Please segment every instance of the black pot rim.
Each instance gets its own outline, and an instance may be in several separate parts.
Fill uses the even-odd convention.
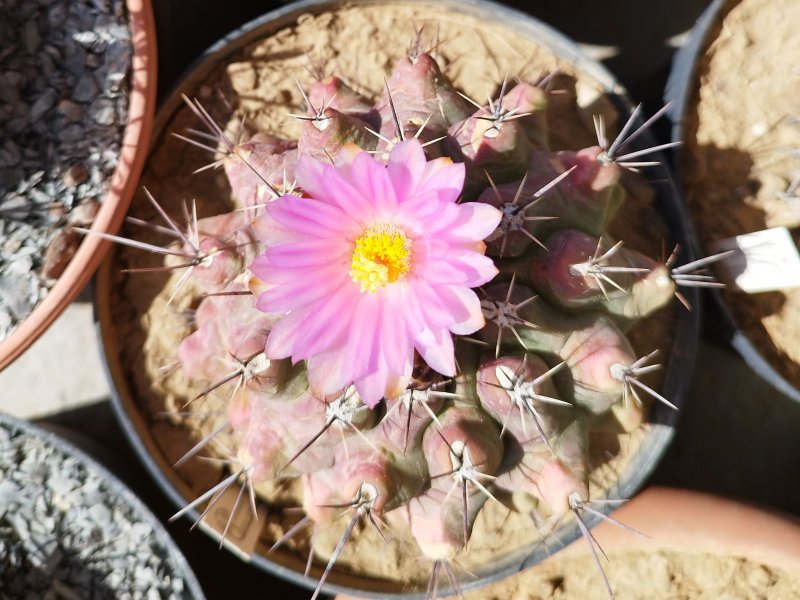
[[[673,58],[671,70],[666,86],[664,96],[665,101],[672,102],[670,117],[672,122],[671,137],[672,141],[681,141],[684,137],[684,122],[688,109],[688,105],[694,96],[697,85],[695,74],[695,66],[707,47],[711,33],[719,20],[728,0],[714,0],[699,17],[692,29],[686,42]],[[716,288],[709,291],[719,314],[722,318],[730,344],[753,371],[782,394],[800,404],[800,390],[792,384],[770,364],[738,325],[721,291]],[[703,251],[699,244],[694,223],[690,220],[688,226],[694,246],[694,255],[703,256]],[[682,161],[678,160],[674,168],[680,180],[684,179],[682,175]],[[686,205],[683,188],[679,188],[683,204]],[[679,148],[678,155],[683,154]]]
[[[186,584],[186,589],[194,600],[204,600],[205,596],[199,583],[187,560],[161,522],[134,492],[114,474],[92,457],[71,442],[53,432],[0,411],[0,426],[5,426],[39,439],[54,447],[64,454],[75,458],[89,469],[100,476],[110,493],[118,497],[133,510],[139,520],[151,527],[157,539],[166,549],[178,572]]]
[[[299,15],[310,12],[318,13],[345,4],[349,6],[380,3],[380,0],[304,0],[267,13],[235,30],[213,45],[187,70],[161,102],[152,138],[155,143],[175,109],[181,102],[180,91],[195,86],[207,73],[213,61],[236,52],[256,40],[293,23]],[[601,64],[585,56],[573,41],[532,16],[491,0],[446,0],[441,5],[454,7],[460,12],[497,21],[522,35],[535,39],[602,85],[608,95],[622,104],[625,112],[630,112],[631,106],[624,89]],[[648,431],[631,463],[624,469],[617,483],[608,490],[609,497],[628,498],[640,488],[652,472],[673,437],[677,414],[656,402],[651,411]],[[664,394],[680,407],[685,399],[694,363],[699,336],[700,312],[699,294],[692,287],[685,295],[694,308],[679,315],[669,361],[666,367]],[[97,333],[103,353],[102,357],[112,393],[114,410],[126,435],[155,480],[176,507],[183,508],[189,501],[181,495],[150,454],[130,418],[118,386],[126,384],[114,378],[114,370],[110,365],[100,316],[103,312],[102,285],[97,285],[94,302]],[[672,177],[661,156],[662,165],[654,170],[658,210],[667,223],[670,233],[682,248],[681,258],[686,262],[692,260],[693,252],[687,225],[688,221]],[[499,561],[489,572],[475,580],[460,583],[465,591],[502,579],[541,561],[553,551],[544,544],[538,543]],[[260,569],[312,590],[317,587],[317,580],[255,553],[248,559]],[[322,587],[323,593],[342,593],[372,598],[424,600],[425,592],[377,592],[328,581]],[[581,536],[578,525],[559,527],[558,547],[565,546]],[[587,514],[586,523],[590,528],[600,522],[600,517]],[[398,4],[425,4],[425,0],[398,0]],[[643,142],[654,146],[650,133],[642,136]],[[106,260],[98,277],[109,270],[110,260]],[[196,510],[186,514],[194,520],[200,517]],[[602,507],[603,512],[610,513],[613,507],[609,504]]]

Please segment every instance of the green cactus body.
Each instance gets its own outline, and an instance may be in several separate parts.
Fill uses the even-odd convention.
[[[666,267],[626,247],[604,258],[604,253],[614,246],[605,229],[625,201],[624,169],[606,157],[603,148],[584,144],[564,151],[570,128],[552,120],[574,99],[570,93],[554,95],[534,84],[520,83],[477,111],[459,94],[431,54],[420,52],[397,62],[383,89],[371,98],[357,93],[333,75],[309,85],[298,140],[257,134],[225,152],[224,171],[238,208],[248,209],[197,222],[199,250],[180,240],[175,244],[196,257],[189,283],[197,300],[194,320],[178,351],[181,374],[205,395],[228,396],[230,436],[226,441],[254,484],[297,481],[306,515],[320,528],[330,525],[343,513],[404,523],[422,554],[435,561],[455,559],[470,548],[470,536],[487,505],[503,505],[512,511],[546,519],[572,511],[571,497],[590,501],[590,447],[591,431],[632,431],[642,422],[644,390],[634,378],[653,369],[640,361],[624,333],[631,325],[669,303],[676,289]],[[277,282],[255,276],[250,267],[254,256],[264,251],[264,241],[284,234],[285,223],[261,208],[289,190],[300,197],[312,195],[295,182],[299,164],[310,156],[321,164],[337,163],[355,145],[383,161],[401,141],[416,137],[423,142],[427,160],[463,163],[467,171],[459,205],[488,204],[502,212],[501,225],[486,238],[487,252],[500,274],[478,292],[486,324],[472,335],[454,335],[456,376],[443,376],[416,354],[409,384],[371,410],[361,402],[350,381],[339,381],[335,366],[321,378],[306,377],[319,358],[316,354],[298,361],[268,359],[265,346],[285,315],[261,309]],[[374,235],[399,262],[387,263],[389,281],[404,266],[402,241],[392,229]],[[303,294],[325,296],[326,289],[301,289]],[[319,335],[346,335],[335,327]],[[324,310],[339,311],[333,298]],[[325,206],[315,216],[327,218]]]

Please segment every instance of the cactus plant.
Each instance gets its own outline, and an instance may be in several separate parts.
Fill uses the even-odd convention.
[[[632,149],[629,144],[653,121],[638,125],[638,109],[612,141],[602,117],[595,118],[596,145],[565,150],[551,139],[567,136],[550,101],[552,77],[533,82],[502,80],[486,105],[474,101],[451,83],[431,47],[424,49],[418,38],[387,74],[382,93],[368,98],[334,75],[321,76],[308,87],[298,84],[305,106],[292,116],[303,124],[296,140],[256,131],[235,139],[194,99],[185,98],[196,120],[193,134],[180,137],[214,155],[210,165],[224,171],[236,209],[226,214],[202,218],[185,209],[186,225],[179,224],[147,193],[163,224],[134,221],[168,235],[164,246],[121,238],[114,240],[164,256],[163,264],[149,269],[172,272],[170,299],[187,295],[194,310],[172,366],[199,391],[186,401],[194,408],[211,396],[225,398],[224,422],[193,447],[190,458],[224,434],[229,476],[179,513],[219,499],[223,490],[239,481],[250,492],[266,482],[293,482],[301,491],[304,518],[277,544],[284,544],[304,526],[314,531],[312,547],[325,565],[315,597],[359,522],[384,538],[402,528],[433,565],[430,595],[442,570],[457,588],[452,566],[469,546],[471,533],[485,505],[498,505],[552,526],[571,514],[589,534],[581,518],[588,512],[600,515],[590,496],[590,436],[596,429],[636,430],[651,400],[675,407],[645,377],[660,366],[653,361],[658,349],[638,357],[625,333],[635,323],[669,304],[680,286],[707,282],[689,264],[674,270],[673,259],[660,262],[612,240],[608,225],[626,201],[628,172],[651,164],[640,159],[663,148]],[[320,542],[326,528],[339,529],[333,543]]]

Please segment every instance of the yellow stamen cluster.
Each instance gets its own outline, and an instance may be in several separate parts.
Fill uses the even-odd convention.
[[[361,285],[361,292],[374,292],[404,277],[409,272],[411,256],[411,242],[402,230],[392,224],[381,224],[368,227],[360,237],[356,239],[355,248],[353,252],[350,275],[353,281]]]

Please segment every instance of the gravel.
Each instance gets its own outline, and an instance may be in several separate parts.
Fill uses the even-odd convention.
[[[136,599],[159,600],[192,598],[190,588],[184,580],[172,553],[142,513],[128,503],[106,480],[104,476],[89,465],[38,436],[0,421],[0,578],[0,595],[3,599],[56,600]]]
[[[47,294],[77,248],[78,243],[61,244],[62,253],[46,252],[53,240],[75,222],[72,213],[86,214],[85,206],[101,203],[117,163],[127,117],[128,87],[132,48],[124,0],[0,0],[0,171],[0,342],[8,335]]]

